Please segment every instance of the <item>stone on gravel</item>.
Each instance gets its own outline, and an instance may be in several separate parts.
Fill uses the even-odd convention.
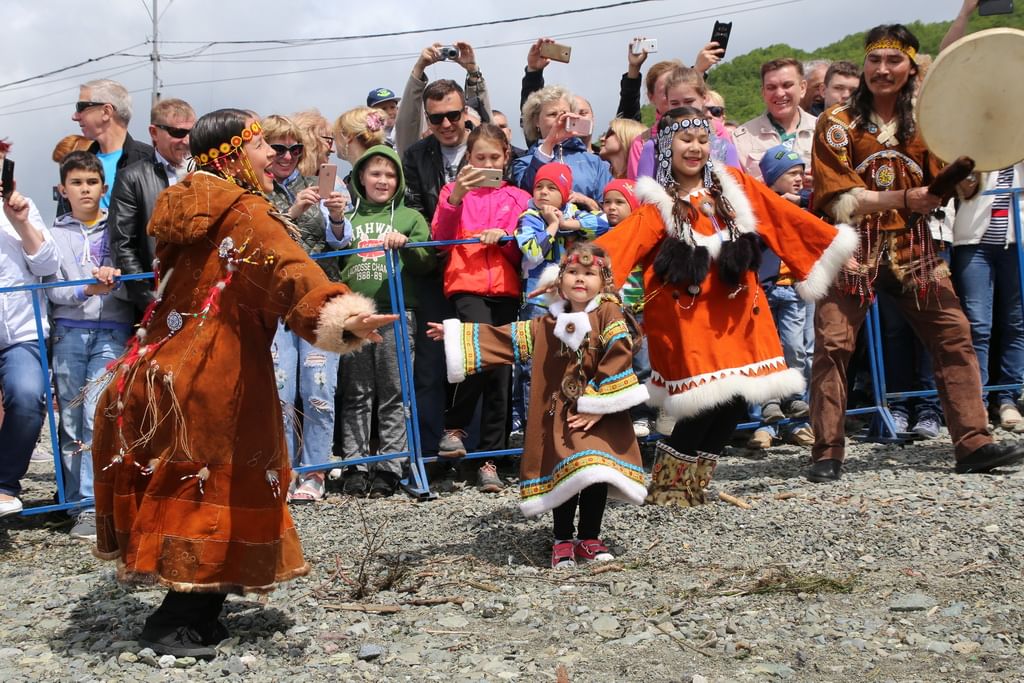
[[[378,645],[370,644],[365,644],[359,650],[357,656],[359,660],[366,661],[371,661],[378,658],[384,654],[384,648]]]
[[[158,666],[162,669],[166,669],[174,667],[177,658],[173,655],[168,654],[161,656],[158,660]]]
[[[752,671],[755,673],[765,674],[774,677],[784,679],[788,679],[793,677],[795,673],[793,669],[784,664],[770,663],[757,665]]]
[[[460,629],[468,626],[469,622],[467,618],[457,615],[445,617],[438,620],[437,623],[441,627],[453,629]]]
[[[937,604],[935,599],[928,595],[916,592],[907,594],[901,595],[889,605],[890,611],[901,612],[906,612],[921,611],[929,609]]]
[[[958,654],[968,655],[977,653],[981,648],[981,644],[973,641],[965,641],[952,644],[951,649]]]
[[[607,616],[600,616],[592,622],[591,627],[594,632],[603,637],[611,639],[619,636],[621,632],[621,627],[619,622],[615,617]]]

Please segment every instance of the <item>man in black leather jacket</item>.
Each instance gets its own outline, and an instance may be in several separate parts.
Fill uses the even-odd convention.
[[[147,226],[158,195],[170,185],[176,183],[179,174],[183,173],[189,148],[189,132],[195,121],[195,113],[189,104],[177,98],[159,101],[152,109],[149,130],[155,149],[149,157],[130,164],[118,173],[112,193],[107,225],[112,259],[125,275],[152,271],[155,246],[155,240],[147,234]],[[152,280],[125,282],[125,292],[141,314],[153,298]]]

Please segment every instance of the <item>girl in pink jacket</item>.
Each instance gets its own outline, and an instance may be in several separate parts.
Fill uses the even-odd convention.
[[[498,243],[501,238],[513,235],[520,215],[526,210],[531,195],[503,180],[496,187],[490,184],[482,169],[496,169],[504,172],[510,160],[510,144],[503,131],[493,124],[482,124],[474,129],[467,139],[466,162],[455,181],[442,187],[432,225],[432,237],[436,240],[478,238],[479,242],[444,247],[448,254],[444,279],[444,293],[452,302],[459,320],[466,322],[505,325],[517,320],[521,295],[520,250],[514,240]],[[463,441],[478,400],[483,396],[478,451],[499,450],[507,447],[507,420],[511,367],[505,366],[471,376],[453,391],[445,416],[445,428],[438,450],[440,457],[458,458],[467,454]],[[484,491],[495,492],[503,487],[489,461],[481,470],[481,486]]]

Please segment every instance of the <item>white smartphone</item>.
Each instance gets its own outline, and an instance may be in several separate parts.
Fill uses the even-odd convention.
[[[590,119],[579,117],[581,118],[570,118],[566,119],[565,127],[567,131],[574,132],[581,137],[589,135],[592,133],[593,123]]]
[[[501,187],[503,173],[501,169],[483,168],[477,168],[484,178],[481,182],[477,184],[477,187]]]
[[[655,37],[650,39],[645,39],[634,42],[632,50],[633,54],[638,55],[643,52],[652,53],[658,51],[658,41]]]

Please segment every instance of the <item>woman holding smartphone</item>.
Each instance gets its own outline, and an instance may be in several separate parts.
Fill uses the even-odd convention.
[[[275,336],[272,350],[278,389],[284,408],[285,436],[292,464],[304,466],[328,463],[332,454],[335,419],[335,394],[340,356],[313,346],[281,323]],[[294,122],[284,116],[270,115],[262,121],[264,138],[276,154],[268,169],[273,179],[273,191],[269,197],[277,210],[292,221],[292,237],[311,255],[346,247],[351,237],[351,229],[346,236],[344,211],[346,203],[340,192],[333,192],[325,200],[322,208],[317,177],[302,175],[299,166],[307,152],[303,143],[304,133]],[[323,499],[325,471],[301,474],[288,494],[291,502],[311,502]],[[331,281],[340,282],[340,273],[337,257],[316,260]],[[302,411],[302,439],[298,437],[296,411]]]
[[[526,155],[515,160],[513,164],[513,176],[517,185],[527,191],[532,191],[536,172],[545,164],[553,161],[566,164],[571,168],[573,176],[573,190],[598,202],[602,201],[604,187],[613,180],[610,166],[607,162],[588,150],[582,138],[591,134],[592,122],[575,112],[575,99],[567,89],[557,85],[545,87],[531,94],[523,104],[522,111],[523,128],[526,139],[531,145]]]
[[[452,302],[460,321],[498,325],[508,324],[517,319],[521,292],[519,265],[522,254],[514,241],[499,243],[500,238],[513,235],[520,215],[527,207],[531,195],[501,179],[510,160],[510,144],[502,129],[492,124],[481,124],[468,136],[465,164],[454,181],[442,187],[432,225],[432,238],[439,240],[478,238],[479,242],[444,247],[448,254],[444,277],[444,293]],[[465,454],[463,440],[479,399],[483,396],[478,451],[499,450],[507,447],[507,421],[511,367],[505,366],[471,376],[454,391],[445,414],[444,432],[438,449],[453,458]],[[481,490],[495,493],[503,487],[493,462],[489,461],[480,469]]]

